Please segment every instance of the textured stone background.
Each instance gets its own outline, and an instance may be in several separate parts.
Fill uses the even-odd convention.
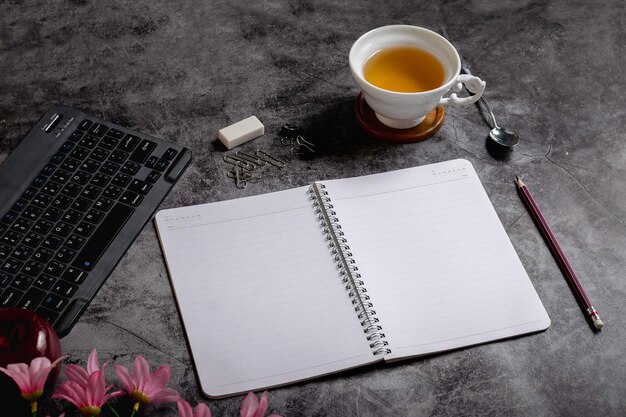
[[[625,237],[626,196],[625,77],[626,12],[623,1],[357,1],[335,0],[303,1],[91,1],[83,0],[51,1],[0,1],[0,160],[4,159],[48,107],[59,102],[192,148],[194,161],[161,207],[171,207],[240,197],[304,185],[314,180],[367,174],[462,157],[472,161],[553,322],[544,333],[385,366],[370,367],[270,391],[270,409],[291,416],[371,416],[462,415],[553,416],[626,414]],[[487,81],[486,97],[502,124],[517,129],[523,140],[509,158],[496,159],[485,149],[487,127],[477,108],[449,109],[443,129],[434,137],[418,144],[392,145],[369,138],[357,127],[351,113],[356,90],[347,68],[347,54],[354,39],[371,28],[394,23],[421,25],[446,34],[461,52],[473,73]],[[201,398],[153,225],[145,228],[72,332],[61,341],[69,362],[83,363],[94,346],[103,360],[129,365],[138,353],[155,363],[172,365],[172,386],[194,403]],[[285,158],[289,165],[282,171],[267,169],[262,180],[239,191],[225,174],[224,151],[214,140],[218,129],[253,114],[265,123],[267,135],[240,148],[246,150],[263,149]],[[599,335],[591,331],[554,261],[515,192],[513,176],[523,175],[608,326]],[[318,150],[314,159],[295,159],[276,137],[281,126],[286,122],[300,125]],[[215,416],[237,415],[241,397],[208,402]],[[152,408],[150,416],[175,416],[174,405]],[[63,406],[59,401],[46,405],[54,414]]]

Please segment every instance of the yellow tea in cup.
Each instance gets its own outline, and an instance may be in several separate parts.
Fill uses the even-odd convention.
[[[364,63],[363,72],[365,80],[378,87],[387,90],[406,93],[412,93],[433,90],[444,84],[445,72],[442,63],[432,54],[419,48],[408,46],[398,46],[377,51]]]

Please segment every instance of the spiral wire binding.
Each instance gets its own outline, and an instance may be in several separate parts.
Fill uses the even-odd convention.
[[[320,222],[327,242],[339,270],[339,274],[353,305],[358,318],[374,355],[381,355],[391,353],[380,324],[366,289],[356,266],[340,224],[327,193],[325,185],[313,183],[308,190],[309,199],[313,201],[313,206]]]

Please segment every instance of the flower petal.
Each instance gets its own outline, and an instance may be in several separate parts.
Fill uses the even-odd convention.
[[[147,396],[151,398],[159,393],[166,386],[169,381],[171,374],[171,370],[169,366],[161,366],[150,376],[141,389]]]
[[[21,392],[28,392],[31,386],[30,381],[28,370],[28,366],[23,363],[19,364],[10,364],[5,368],[0,367],[0,371],[4,373],[12,379],[18,386]]]
[[[190,404],[186,401],[180,398],[177,402],[178,411],[179,413],[179,417],[194,417],[192,408]]]
[[[31,374],[34,374],[42,369],[52,366],[50,360],[46,357],[37,357],[32,360],[30,364],[30,370]]]
[[[251,392],[249,392],[242,402],[240,413],[240,417],[253,417],[257,409],[259,404],[258,400],[255,395]]]
[[[149,368],[149,364],[147,360],[140,355],[138,355],[135,360],[133,370],[133,377],[137,390],[144,392],[144,386],[146,382],[150,376]]]
[[[264,417],[266,409],[268,408],[267,391],[264,391],[261,397],[261,399],[258,407],[254,415],[254,417]]]
[[[132,394],[134,388],[133,387],[134,383],[129,371],[126,367],[119,365],[115,365],[114,368],[117,375],[120,381],[128,394]]]
[[[93,349],[90,353],[87,364],[87,372],[90,374],[100,369],[97,351],[96,349]]]
[[[169,388],[165,388],[149,399],[151,403],[164,403],[175,402],[181,397],[176,390]]]
[[[86,386],[88,379],[89,375],[86,370],[79,366],[74,364],[70,364],[65,367],[65,373],[68,379],[76,382],[82,385]]]
[[[198,403],[196,407],[195,408],[193,417],[211,417],[211,412],[208,406],[204,403]]]

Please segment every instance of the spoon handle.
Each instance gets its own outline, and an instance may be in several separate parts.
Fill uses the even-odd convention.
[[[485,108],[487,111],[491,119],[492,123],[492,128],[499,128],[494,114],[487,102],[485,101],[483,97],[482,97],[477,101],[477,105],[480,102]],[[469,68],[462,64],[461,67],[460,73],[463,74],[472,75],[469,69]]]

